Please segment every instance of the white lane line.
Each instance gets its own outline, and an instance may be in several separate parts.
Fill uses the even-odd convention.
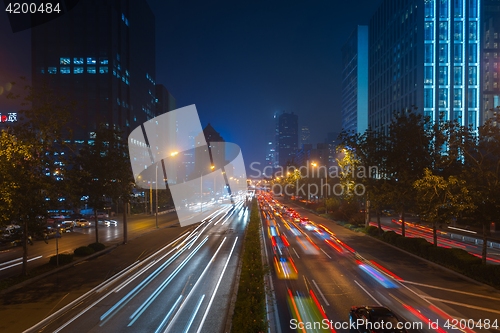
[[[221,273],[218,281],[216,285],[215,289],[209,302],[206,310],[203,316],[200,324],[198,328],[197,333],[200,333],[203,325],[205,321],[212,304],[213,301],[222,279],[229,262],[232,256],[232,254],[238,239],[238,237],[236,237],[230,252],[227,260]]]
[[[332,257],[330,257],[321,247],[320,249],[328,258],[332,259]]]
[[[155,333],[160,333],[163,327],[167,322],[170,317],[181,300],[183,296],[181,294],[170,310],[162,321],[159,326],[156,330]]]
[[[226,241],[227,237],[225,237],[222,241],[214,254],[203,271],[194,285],[180,306],[178,310],[164,331],[165,332],[169,332],[170,327],[175,321],[179,315],[196,288],[198,284],[202,281],[203,277],[213,262],[214,262],[217,255],[225,241]]]
[[[477,294],[469,292],[451,289],[436,286],[409,281],[404,280],[406,281],[403,282],[406,283],[410,284],[424,287],[437,289],[451,292],[463,294],[477,297],[489,299],[494,300],[499,300],[500,302],[500,298],[489,296]]]
[[[456,302],[448,300],[436,298],[424,295],[418,295],[422,298],[440,302],[445,303],[456,305],[468,308],[484,311],[493,313],[500,314],[500,311],[489,308],[487,308],[471,305],[458,302]]]
[[[327,306],[329,306],[329,304],[324,295],[317,284],[316,284],[315,280],[312,280],[312,281],[319,293],[323,299]]]
[[[300,259],[300,257],[294,248],[292,246],[292,250],[293,250],[297,257],[298,258]]]
[[[377,299],[362,286],[355,280],[353,281],[367,294],[379,305],[382,305]]]
[[[188,324],[183,332],[186,333],[188,333],[190,328],[199,309],[204,298],[205,298],[205,294],[203,294],[196,307],[188,323]]]
[[[3,270],[17,266],[22,264],[22,262],[18,262],[20,263],[13,264],[2,268],[0,270]],[[38,256],[27,260],[28,262],[38,259],[42,258],[42,256]],[[22,258],[18,259],[12,260],[14,261],[21,260]],[[7,263],[2,263],[5,264]]]

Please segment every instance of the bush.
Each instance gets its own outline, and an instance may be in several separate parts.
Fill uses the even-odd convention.
[[[106,246],[104,244],[100,243],[92,243],[88,245],[88,247],[93,249],[95,251],[93,252],[98,252],[105,249]]]
[[[379,236],[379,230],[379,228],[374,226],[367,226],[369,227],[365,228],[366,233],[372,236]],[[382,230],[382,233],[380,233],[381,235],[383,232]]]
[[[70,263],[73,259],[73,254],[69,254],[63,253],[64,254],[59,254],[56,256],[54,256],[50,257],[49,263],[53,265],[56,265],[58,260],[58,264],[60,265],[64,265]]]
[[[74,250],[74,255],[77,256],[87,256],[92,254],[96,251],[92,248],[87,246],[82,246]]]
[[[320,214],[324,214],[326,211],[325,207],[318,207],[317,209],[316,207],[316,212]]]

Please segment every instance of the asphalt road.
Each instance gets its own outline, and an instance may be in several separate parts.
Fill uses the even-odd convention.
[[[463,332],[499,332],[499,330],[478,328],[479,320],[482,324],[487,319],[500,325],[500,291],[475,283],[405,253],[363,234],[356,233],[298,207],[294,207],[300,215],[326,227],[336,236],[320,231],[309,230],[299,223],[291,221],[286,215],[278,216],[268,206],[263,223],[270,268],[272,266],[273,282],[276,293],[281,332],[293,332],[298,321],[320,321],[327,318],[338,325],[349,321],[348,313],[351,306],[381,304],[390,308],[415,327],[418,332],[431,332],[436,330],[428,327],[428,319],[439,322],[439,332],[460,332],[457,330],[444,327],[447,319],[467,320],[468,325],[475,328]],[[290,279],[280,278],[279,270],[284,268],[273,263],[273,248],[270,233],[267,228],[274,225],[281,235],[285,235],[289,246],[282,246],[280,257],[291,257],[298,272],[296,278],[292,274]],[[339,326],[335,331],[340,332],[349,331]],[[384,270],[391,272],[398,278],[390,277]],[[318,329],[305,332],[330,331]]]
[[[57,241],[58,253],[72,253],[77,248],[95,242],[95,228],[93,222],[91,228],[73,228],[73,232],[63,233]],[[5,248],[0,253],[0,280],[13,276],[20,275],[22,267],[21,267],[23,251],[22,246]],[[34,241],[33,246],[28,246],[28,270],[47,263],[50,257],[56,255],[56,238],[50,238],[47,245],[44,241],[38,240]],[[141,214],[127,217],[128,239],[132,239],[142,234],[156,229],[156,216]],[[99,235],[99,242],[109,245],[115,244],[123,242],[123,230],[122,217],[118,216],[115,218],[118,222],[117,226],[106,226],[102,224],[98,225]],[[175,212],[158,215],[158,222],[160,227],[169,226],[178,223]]]
[[[76,287],[68,274],[64,273],[68,283],[58,279],[57,283],[43,282],[38,287],[32,286],[23,291],[4,297],[3,305],[0,309],[0,316],[10,318],[7,325],[0,323],[0,331],[13,332],[17,331],[38,332],[214,332],[224,332],[245,228],[248,218],[248,209],[240,204],[235,209],[230,207],[197,226],[182,228],[163,228],[129,242],[137,245],[136,255],[140,246],[145,249],[134,262],[128,253],[122,262],[130,265],[113,271],[113,276],[97,287],[93,283]],[[35,320],[15,320],[13,314],[19,314],[15,306],[21,307],[26,311],[35,306],[37,315]],[[102,257],[103,263],[93,263],[88,275],[98,268],[107,270],[106,262],[115,251]],[[82,266],[90,266],[90,262],[73,268],[80,282],[85,271]],[[168,234],[161,245],[155,235],[160,233]],[[43,304],[43,297],[50,297],[50,304]],[[55,290],[56,296],[51,298],[49,292]],[[43,296],[37,296],[41,288]],[[69,284],[77,290],[67,288]],[[151,241],[151,249],[146,245]]]

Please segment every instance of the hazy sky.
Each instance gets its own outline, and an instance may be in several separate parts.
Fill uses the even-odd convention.
[[[210,122],[226,141],[234,142],[242,148],[245,162],[262,161],[265,155],[266,141],[273,132],[273,113],[282,111],[293,112],[299,115],[299,123],[310,126],[312,143],[323,142],[328,131],[340,131],[341,85],[341,47],[358,24],[368,24],[371,16],[382,0],[358,0],[354,1],[336,0],[313,1],[297,0],[250,0],[234,1],[147,0],[156,17],[156,82],[164,84],[176,98],[178,107],[196,104],[203,126]],[[0,86],[30,72],[29,32],[11,33],[6,14],[2,9],[0,13]]]

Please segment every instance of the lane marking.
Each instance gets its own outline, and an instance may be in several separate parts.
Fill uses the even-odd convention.
[[[437,289],[446,291],[458,293],[467,295],[479,297],[494,300],[499,300],[500,302],[500,298],[489,296],[463,291],[446,288],[439,287],[431,285],[424,284],[405,280],[404,283],[406,283],[414,285]]]
[[[379,305],[381,306],[382,304],[370,293],[362,286],[355,280],[353,281],[367,294]]]
[[[332,257],[330,257],[321,247],[320,249],[328,258],[332,259]]]
[[[238,239],[238,237],[236,237],[230,252],[227,260],[221,273],[213,293],[211,298],[208,304],[205,312],[200,323],[198,328],[197,333],[200,333],[203,325],[205,321],[212,304],[213,301],[222,279],[229,262],[232,257],[232,254]]]
[[[294,248],[292,246],[292,250],[293,250],[297,257],[298,258],[300,259],[300,257]]]
[[[422,298],[440,302],[445,303],[456,305],[464,307],[493,313],[500,314],[500,311],[482,307],[467,304],[438,298],[422,295],[417,295]]]
[[[319,293],[323,299],[327,306],[329,306],[329,304],[324,295],[315,281],[316,280],[312,280],[312,281]]]

